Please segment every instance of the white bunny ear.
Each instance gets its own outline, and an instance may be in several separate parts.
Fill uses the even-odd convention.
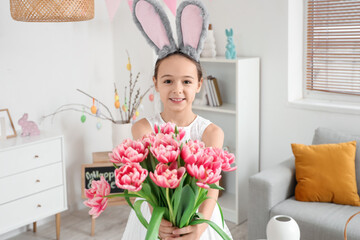
[[[159,58],[160,59],[171,53],[176,51],[177,49],[172,33],[169,21],[166,14],[160,5],[156,1],[152,0],[135,0],[133,4],[133,18],[135,23],[144,36],[148,42],[155,50]]]
[[[177,10],[176,23],[177,27],[178,43],[180,51],[192,57],[197,61],[199,61],[200,54],[202,50],[204,42],[206,37],[208,25],[208,15],[205,8],[203,4],[199,1],[189,0],[191,1],[185,1],[181,3]]]

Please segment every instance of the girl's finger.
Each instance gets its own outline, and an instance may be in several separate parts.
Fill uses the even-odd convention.
[[[192,226],[188,226],[180,229],[175,229],[172,233],[176,235],[187,234],[193,231],[193,227]]]

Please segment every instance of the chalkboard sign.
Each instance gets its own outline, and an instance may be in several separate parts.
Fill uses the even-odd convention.
[[[105,180],[110,184],[111,190],[110,192],[111,194],[123,192],[124,190],[117,187],[115,183],[115,174],[114,172],[115,168],[112,163],[94,163],[92,164],[83,164],[82,167],[82,197],[85,198],[85,193],[84,189],[88,189],[91,188],[91,184],[93,180],[100,180],[100,176],[104,176]]]

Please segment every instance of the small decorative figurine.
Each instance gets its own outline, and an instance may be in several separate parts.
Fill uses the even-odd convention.
[[[204,42],[204,46],[202,51],[201,53],[201,57],[215,57],[216,55],[216,49],[214,33],[213,29],[211,24],[209,24],[207,35],[207,36]]]
[[[40,131],[38,127],[35,122],[26,120],[28,119],[28,115],[27,113],[23,113],[25,114],[18,120],[18,124],[22,127],[22,131],[21,136],[32,136],[39,135],[40,133]]]
[[[235,46],[233,40],[233,31],[231,27],[229,30],[225,29],[226,34],[227,38],[226,53],[225,52],[226,59],[236,59],[236,55]]]

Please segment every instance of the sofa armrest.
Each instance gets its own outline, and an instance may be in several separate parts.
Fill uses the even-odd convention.
[[[262,171],[250,177],[249,182],[249,203],[248,220],[249,240],[260,239],[266,238],[266,226],[270,218],[270,210],[276,205],[282,201],[294,195],[295,184],[295,168],[294,157],[293,157],[271,168]]]

